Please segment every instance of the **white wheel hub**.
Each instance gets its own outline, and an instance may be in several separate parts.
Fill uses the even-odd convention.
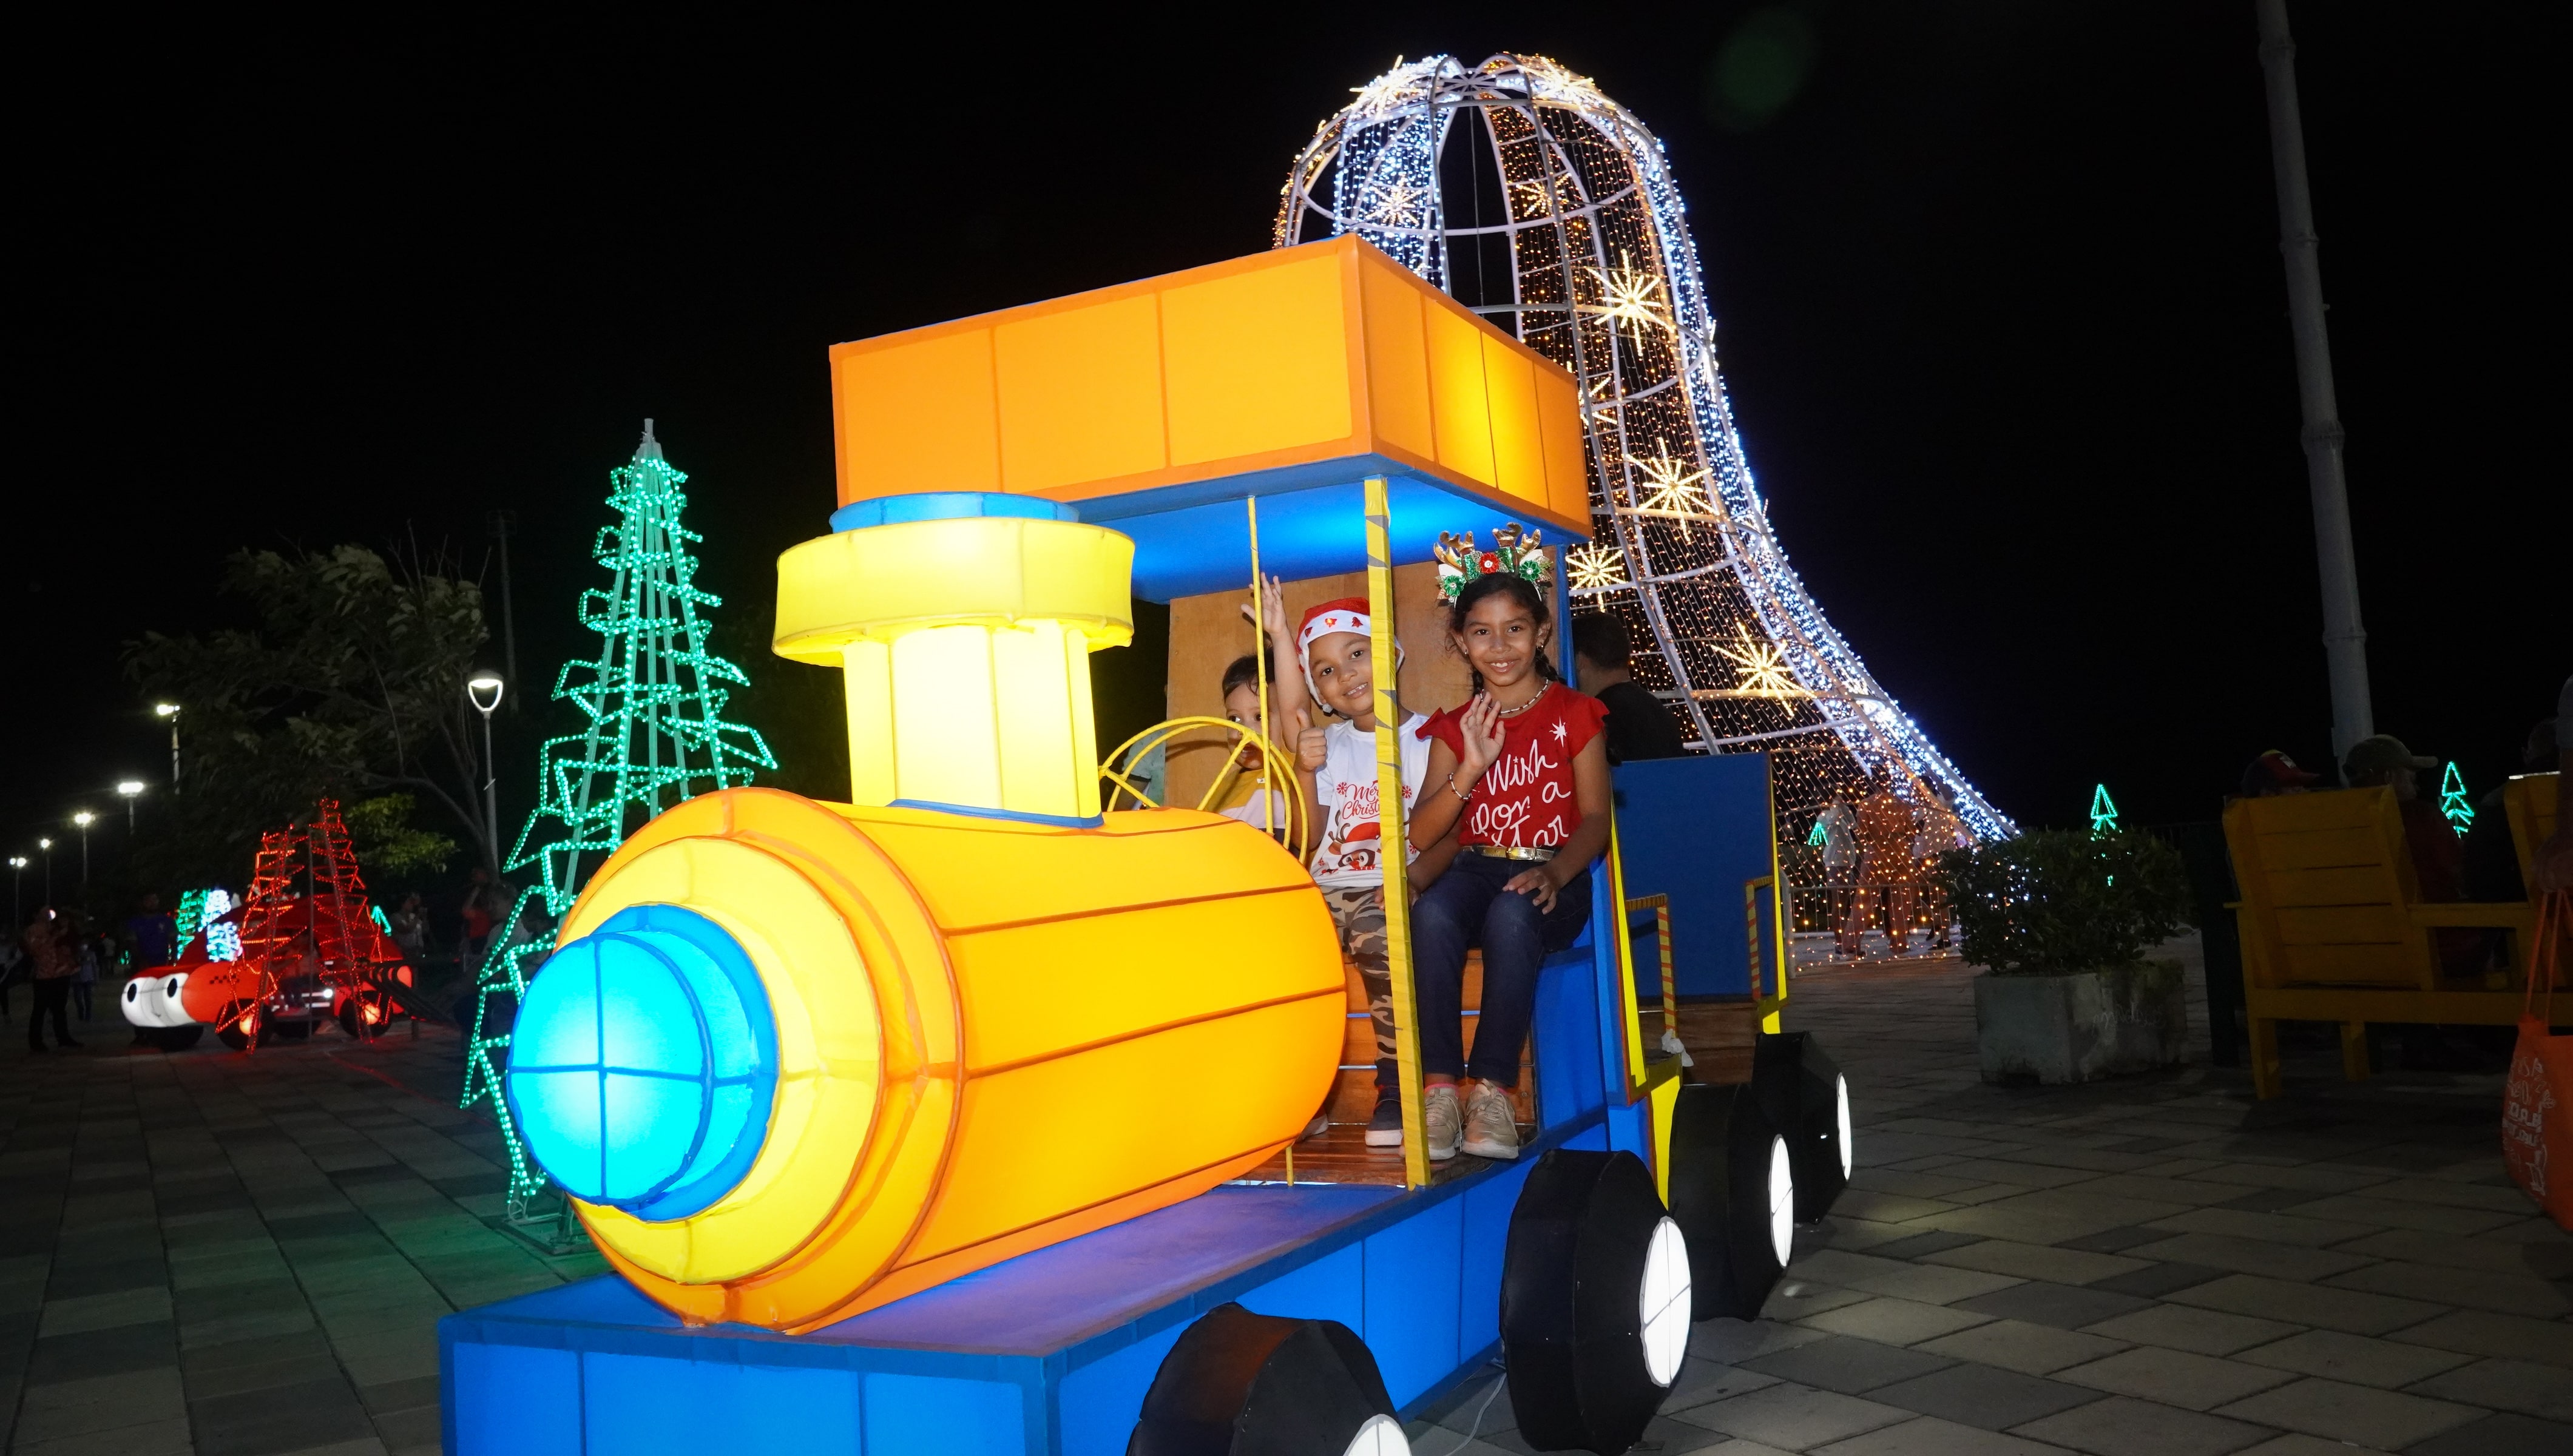
[[[1788,1148],[1784,1137],[1773,1137],[1768,1180],[1770,1234],[1776,1260],[1782,1268],[1788,1263],[1791,1252],[1794,1221],[1794,1180]]]
[[[1401,1424],[1385,1416],[1375,1415],[1361,1426],[1345,1450],[1344,1456],[1410,1456],[1411,1448]]]
[[[1657,1386],[1668,1388],[1676,1378],[1687,1346],[1692,1312],[1693,1292],[1685,1237],[1675,1221],[1666,1216],[1659,1221],[1649,1244],[1639,1295],[1640,1329],[1648,1373]]]
[[[1854,1170],[1854,1145],[1852,1135],[1852,1120],[1848,1085],[1845,1077],[1837,1077],[1835,1087],[1838,1147],[1842,1176],[1846,1182]]]

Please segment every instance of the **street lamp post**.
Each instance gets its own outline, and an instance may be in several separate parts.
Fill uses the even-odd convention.
[[[484,672],[468,680],[466,687],[468,699],[481,715],[484,727],[485,749],[486,851],[492,874],[496,878],[500,871],[497,839],[499,827],[496,809],[496,758],[493,750],[491,719],[503,696],[505,681],[496,673]]]
[[[84,808],[74,814],[73,821],[81,832],[82,858],[81,890],[85,902],[88,890],[90,875],[89,842],[88,830],[98,816]]]
[[[116,786],[116,790],[126,801],[129,813],[129,837],[133,836],[136,826],[135,811],[136,801],[145,790],[146,785],[142,781],[130,779],[121,781]]]
[[[169,719],[171,727],[171,783],[174,794],[179,793],[181,764],[178,720],[182,705],[164,702],[155,705],[155,715]]]
[[[22,890],[23,872],[30,862],[26,856],[10,856],[9,863],[13,871],[13,915],[11,923],[13,927],[24,923]]]
[[[39,846],[43,859],[43,879],[46,904],[50,906],[53,902],[50,873],[50,852],[53,842],[48,836],[39,839]]]

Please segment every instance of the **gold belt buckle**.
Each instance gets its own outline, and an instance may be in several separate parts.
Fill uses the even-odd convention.
[[[1474,845],[1465,847],[1470,851],[1491,858],[1543,862],[1551,860],[1557,852],[1554,847],[1533,847],[1490,845]]]

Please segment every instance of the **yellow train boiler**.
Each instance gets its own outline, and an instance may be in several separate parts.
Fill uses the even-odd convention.
[[[842,509],[833,532],[780,558],[777,651],[845,671],[854,805],[746,788],[701,797],[661,814],[600,867],[521,1006],[505,1092],[532,1153],[567,1190],[601,1251],[638,1288],[685,1319],[807,1331],[1023,1252],[1175,1202],[1257,1166],[1297,1134],[1330,1086],[1343,1037],[1343,975],[1329,918],[1303,869],[1265,834],[1227,818],[1172,809],[1101,815],[1086,655],[1128,640],[1133,543],[1053,502],[1013,494],[953,493],[879,498]]]

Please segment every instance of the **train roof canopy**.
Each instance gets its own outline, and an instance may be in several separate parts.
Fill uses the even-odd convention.
[[[1558,540],[1590,534],[1579,403],[1572,376],[1368,245],[1344,236],[831,349],[839,505],[924,492],[996,492],[1047,497],[1136,539],[1135,592],[1155,601],[1245,584],[1250,560],[1245,496],[1258,496],[1263,567],[1292,579],[1364,567],[1362,481],[1373,474],[1388,479],[1395,563],[1427,560],[1439,531],[1486,531],[1508,520],[1545,526]]]

